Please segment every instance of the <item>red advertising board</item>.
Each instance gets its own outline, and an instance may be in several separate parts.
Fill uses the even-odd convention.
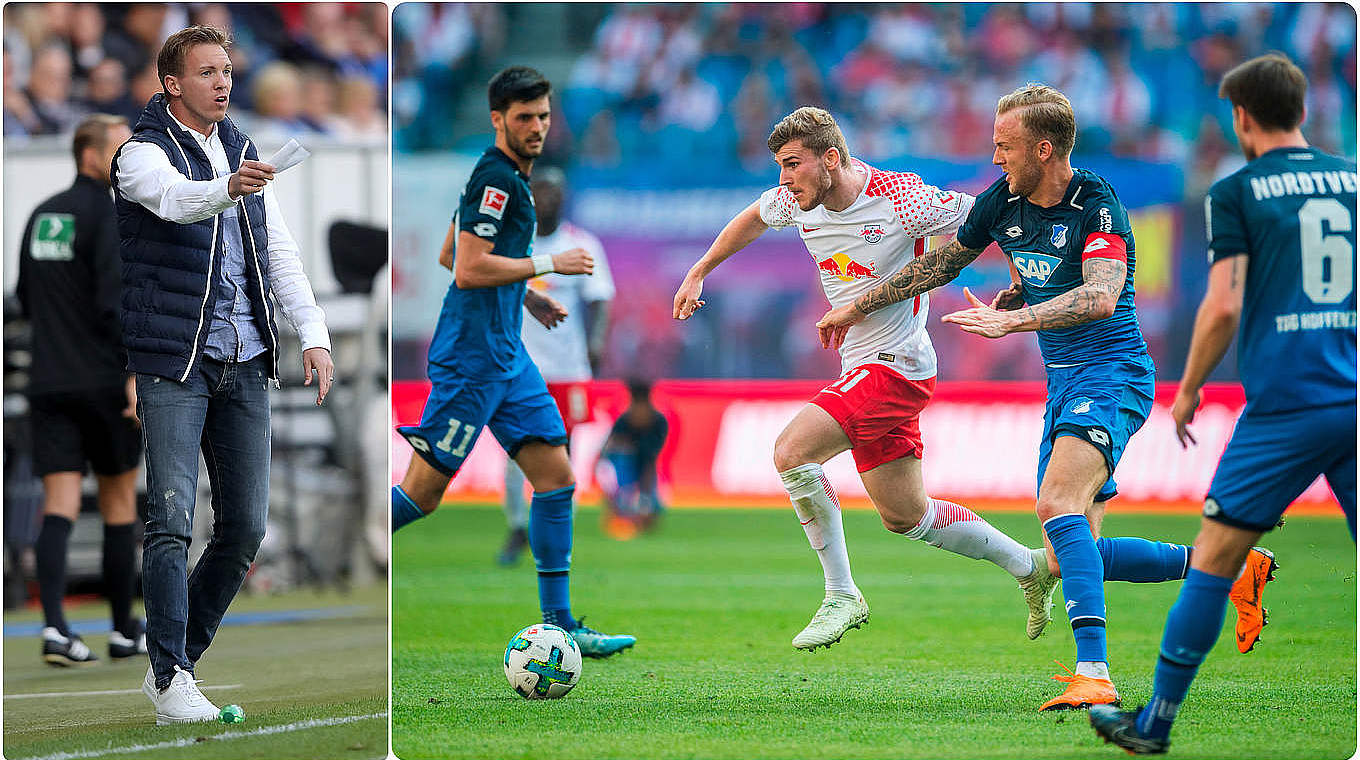
[[[814,381],[674,380],[656,383],[652,401],[669,418],[671,433],[659,465],[665,495],[673,505],[731,506],[788,505],[770,457],[775,438],[788,421],[823,385]],[[1036,480],[1038,444],[1043,424],[1044,384],[1032,382],[942,382],[921,420],[926,484],[930,494],[997,509],[1032,509]],[[1159,385],[1154,410],[1147,423],[1128,445],[1116,475],[1120,493],[1118,508],[1196,511],[1244,402],[1241,388],[1234,385],[1206,386],[1203,405],[1192,427],[1200,444],[1181,449],[1169,413],[1175,385]],[[572,456],[580,497],[588,503],[597,493],[594,471],[597,456],[613,421],[629,402],[623,383],[602,380],[593,385],[591,418],[573,431]],[[505,455],[489,434],[480,436],[462,470],[450,485],[449,498],[458,501],[498,500],[503,490]],[[869,506],[848,452],[826,463],[827,474],[848,506]],[[393,383],[393,424],[417,422],[429,386],[426,382]],[[1334,498],[1320,479],[1295,504],[1292,511],[1339,514]],[[410,457],[410,446],[393,433],[393,481],[400,478]]]

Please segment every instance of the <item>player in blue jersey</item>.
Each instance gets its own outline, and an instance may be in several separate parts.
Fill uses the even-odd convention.
[[[1198,668],[1219,636],[1233,574],[1263,533],[1273,528],[1286,509],[1320,474],[1326,477],[1355,537],[1357,363],[1355,269],[1357,186],[1356,163],[1310,148],[1301,133],[1307,82],[1302,71],[1282,55],[1272,54],[1249,60],[1225,74],[1218,94],[1231,102],[1234,130],[1249,164],[1213,185],[1205,202],[1210,265],[1208,289],[1197,314],[1187,362],[1172,412],[1182,446],[1195,441],[1188,428],[1200,403],[1200,388],[1225,354],[1241,324],[1237,363],[1248,402],[1211,481],[1189,575],[1168,617],[1155,674],[1152,699],[1141,711],[1091,710],[1090,721],[1100,735],[1135,755],[1167,752],[1172,724]]]
[[[838,342],[847,328],[878,308],[910,298],[951,281],[994,240],[1010,261],[1014,283],[986,305],[964,290],[973,308],[943,317],[967,331],[995,339],[1014,332],[1037,332],[1048,379],[1048,398],[1040,449],[1036,511],[1043,525],[1051,573],[1062,576],[1066,607],[1077,648],[1077,669],[1069,676],[1053,676],[1068,685],[1064,693],[1044,703],[1039,710],[1073,709],[1120,700],[1107,670],[1103,581],[1157,582],[1184,578],[1190,564],[1191,548],[1130,537],[1098,538],[1106,502],[1117,494],[1113,473],[1130,436],[1141,427],[1152,407],[1155,371],[1139,328],[1133,300],[1134,242],[1126,211],[1107,182],[1094,173],[1069,165],[1077,127],[1068,98],[1053,88],[1032,84],[999,99],[994,132],[994,162],[1007,174],[980,195],[954,241],[920,257],[849,306],[832,310],[817,324]],[[1244,595],[1242,615],[1259,615],[1250,599]]]
[[[590,254],[580,247],[553,255],[532,253],[536,219],[528,181],[534,158],[541,154],[550,122],[550,84],[534,69],[516,66],[501,71],[489,83],[489,103],[496,140],[475,165],[439,255],[439,263],[454,272],[429,349],[428,370],[432,385],[419,425],[398,427],[415,452],[402,483],[392,488],[392,530],[432,513],[484,427],[488,427],[533,486],[528,535],[538,574],[539,595],[544,621],[570,631],[585,655],[603,657],[633,646],[635,637],[600,633],[582,625],[570,612],[568,575],[571,555],[574,481],[565,446],[567,440],[563,420],[539,372],[527,354],[521,339],[522,306],[550,329],[568,315],[559,303],[526,287],[526,280],[545,273],[589,274],[594,266]]]

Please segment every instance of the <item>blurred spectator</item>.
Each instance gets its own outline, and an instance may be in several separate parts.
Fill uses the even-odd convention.
[[[284,138],[312,130],[303,118],[303,88],[302,79],[296,67],[286,62],[274,62],[266,66],[252,78],[252,88],[255,117],[252,131],[258,139],[268,135],[273,138]]]
[[[122,116],[127,119],[129,124],[135,124],[146,101],[137,101],[130,95],[126,76],[122,63],[115,58],[105,58],[93,67],[89,74],[85,99],[81,105],[86,112],[112,114]]]
[[[329,72],[314,66],[306,68],[301,74],[301,108],[299,119],[309,130],[323,134],[335,131],[334,115],[337,110],[337,102],[338,94],[335,79]]]
[[[59,134],[74,126],[76,111],[70,99],[72,80],[72,63],[68,50],[57,44],[49,44],[39,51],[34,60],[28,88],[25,93],[34,117],[32,134]]]
[[[4,134],[7,138],[68,133],[77,118],[92,111],[125,115],[134,124],[147,100],[162,88],[155,69],[155,55],[167,34],[191,23],[209,24],[230,31],[234,43],[230,52],[235,75],[234,112],[251,122],[256,81],[272,64],[309,66],[305,74],[276,69],[267,75],[264,89],[272,93],[297,85],[291,105],[274,96],[260,120],[281,130],[363,137],[367,141],[386,128],[388,6],[378,3],[181,4],[177,3],[85,3],[12,3],[4,6]],[[340,80],[362,77],[370,86],[351,84],[343,104],[338,90]],[[350,117],[361,120],[356,126],[345,123]],[[310,66],[322,67],[315,75]]]
[[[368,142],[385,142],[388,137],[388,121],[379,101],[379,90],[367,77],[349,76],[340,81],[337,98],[337,113],[332,123],[335,134],[352,140]]]

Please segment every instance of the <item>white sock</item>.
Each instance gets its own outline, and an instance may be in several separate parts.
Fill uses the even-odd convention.
[[[826,591],[859,596],[859,592],[852,577],[843,530],[840,506],[834,491],[819,464],[807,464],[779,473],[812,548],[816,551],[824,570]]]
[[[1082,661],[1077,663],[1075,672],[1079,675],[1107,680],[1110,679],[1107,662]]]
[[[906,533],[906,537],[922,541],[951,552],[975,559],[985,559],[994,563],[1015,577],[1020,578],[1032,572],[1034,568],[1033,559],[1030,550],[996,529],[983,519],[965,507],[951,502],[930,498],[925,512],[916,527]]]
[[[524,494],[525,476],[515,461],[512,459],[507,461],[505,476],[505,497],[503,506],[509,529],[527,528],[529,519],[529,507]]]

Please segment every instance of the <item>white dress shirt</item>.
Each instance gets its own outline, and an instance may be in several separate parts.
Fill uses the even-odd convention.
[[[229,174],[211,179],[191,180],[174,167],[160,147],[151,143],[131,141],[122,148],[118,165],[118,187],[125,197],[139,204],[166,221],[185,224],[207,219],[232,207],[236,202],[228,193]],[[268,184],[262,192],[265,207],[268,244],[268,277],[274,297],[289,322],[299,334],[303,351],[317,347],[329,350],[330,343],[323,310],[318,306],[300,260],[298,246],[287,227],[271,188]],[[229,170],[229,162],[214,123],[208,136],[186,127],[171,115],[176,124],[191,134],[203,149],[217,173]]]

